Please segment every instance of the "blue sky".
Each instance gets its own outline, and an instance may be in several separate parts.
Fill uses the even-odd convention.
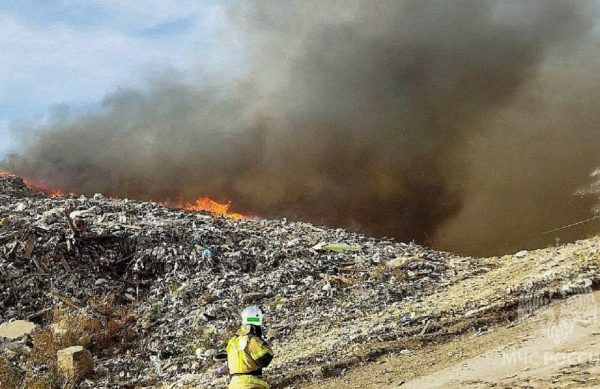
[[[56,105],[68,105],[75,112],[92,109],[101,98],[118,87],[141,87],[149,74],[166,71],[175,71],[183,74],[199,69],[219,68],[225,60],[214,53],[219,51],[219,28],[226,18],[222,0],[154,0],[150,1],[108,0],[20,0],[0,2],[0,158],[13,149],[19,133],[12,129],[22,122],[42,123]]]

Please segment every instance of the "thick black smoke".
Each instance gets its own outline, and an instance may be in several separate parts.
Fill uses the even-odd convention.
[[[267,217],[286,217],[357,229],[367,233],[416,240],[442,248],[478,254],[508,251],[522,246],[543,245],[555,237],[540,232],[587,215],[591,202],[572,195],[599,162],[600,114],[596,107],[600,91],[598,41],[594,28],[596,5],[591,1],[534,0],[528,1],[319,0],[282,2],[273,0],[249,2],[230,10],[231,24],[224,32],[223,51],[241,49],[246,73],[234,81],[207,79],[193,82],[157,78],[144,91],[118,90],[106,98],[95,114],[55,120],[51,125],[24,132],[21,153],[5,161],[5,165],[23,175],[37,177],[69,191],[159,200],[192,199],[205,193],[219,200],[231,200],[237,210]],[[576,229],[561,236],[569,240],[586,232]]]

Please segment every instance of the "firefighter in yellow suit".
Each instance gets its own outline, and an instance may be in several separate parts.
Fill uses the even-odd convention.
[[[226,350],[228,368],[231,379],[230,380],[229,389],[269,389],[269,385],[262,377],[262,369],[267,367],[273,359],[273,353],[270,347],[262,338],[263,313],[257,306],[248,306],[242,313],[242,325],[235,337],[229,340]]]

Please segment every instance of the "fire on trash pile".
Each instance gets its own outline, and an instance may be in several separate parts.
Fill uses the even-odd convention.
[[[40,379],[55,383],[64,379],[57,371],[56,352],[75,346],[83,346],[93,354],[95,369],[78,384],[83,387],[155,386],[170,383],[175,387],[185,381],[201,387],[224,387],[226,378],[214,379],[213,372],[222,363],[217,356],[239,321],[239,310],[248,304],[257,304],[265,311],[267,336],[277,356],[268,372],[270,381],[283,386],[293,378],[327,375],[364,357],[353,347],[370,341],[385,342],[439,330],[438,319],[420,309],[422,299],[466,279],[493,269],[489,262],[473,260],[386,239],[371,239],[339,229],[324,229],[309,224],[282,220],[236,220],[211,214],[164,207],[155,203],[110,199],[103,196],[49,196],[29,189],[18,176],[0,176],[0,323],[27,320],[37,325],[31,334],[17,340],[0,339],[0,381],[7,366],[20,371],[17,378],[28,383]]]
[[[99,355],[98,380],[115,383],[124,382],[164,381],[179,374],[200,373],[213,365],[212,356],[220,347],[218,336],[237,325],[240,307],[249,303],[261,304],[269,318],[272,341],[282,342],[316,323],[344,321],[379,310],[381,304],[393,303],[409,295],[413,298],[465,275],[466,271],[449,267],[449,257],[414,245],[371,239],[341,230],[328,230],[301,223],[260,220],[234,220],[200,212],[169,209],[154,203],[108,199],[99,194],[90,198],[46,196],[28,189],[20,178],[8,176],[0,179],[0,282],[4,287],[0,292],[0,322],[25,318],[41,325],[48,324],[57,305],[72,310],[88,310],[92,316],[103,316],[93,308],[95,300],[110,298],[114,303],[128,308],[135,318],[132,330],[136,337],[136,347],[119,357]],[[376,275],[371,269],[399,257],[409,261],[405,271]],[[359,298],[349,299],[359,288],[364,292]]]

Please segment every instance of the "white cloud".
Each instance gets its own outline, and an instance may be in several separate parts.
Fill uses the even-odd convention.
[[[220,45],[213,41],[219,37],[214,31],[224,16],[221,3],[213,1],[171,1],[161,0],[145,2],[123,0],[83,1],[63,0],[63,7],[83,7],[90,4],[100,7],[105,16],[98,19],[98,23],[77,23],[66,21],[43,22],[31,19],[23,12],[0,13],[0,120],[34,119],[45,113],[50,106],[61,103],[87,105],[99,101],[118,86],[140,86],[146,79],[148,69],[174,69],[185,71],[197,68],[199,62],[215,66],[207,53]],[[188,18],[192,21],[186,31],[173,35],[160,33],[144,37],[143,30]]]
[[[186,65],[185,56],[185,49],[173,50],[142,39],[136,39],[114,30],[99,29],[78,31],[66,25],[58,25],[42,29],[24,25],[13,19],[0,16],[0,102],[4,102],[14,97],[15,92],[28,93],[36,100],[42,99],[50,103],[81,98],[85,96],[102,94],[107,87],[128,80],[138,67],[148,64],[166,64],[182,67]]]
[[[189,0],[185,1],[161,0],[148,1],[130,0],[98,0],[97,3],[113,16],[114,20],[119,22],[122,25],[138,28],[149,28],[156,25],[179,19],[191,17],[201,17],[204,13],[213,11],[217,6],[215,1],[200,1]]]

